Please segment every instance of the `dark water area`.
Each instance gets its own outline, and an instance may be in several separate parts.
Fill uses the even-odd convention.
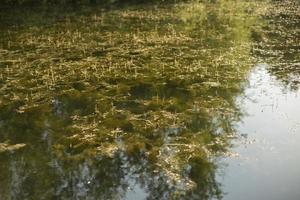
[[[159,5],[127,6],[105,9],[98,7],[83,7],[79,9],[69,9],[42,7],[31,10],[19,8],[0,10],[0,199],[152,199],[226,199],[230,200],[251,199],[283,199],[300,200],[300,134],[300,32],[300,6],[298,1],[230,1],[220,0]]]

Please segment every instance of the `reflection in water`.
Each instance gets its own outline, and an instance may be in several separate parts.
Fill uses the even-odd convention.
[[[243,93],[245,80],[255,59],[251,54],[253,29],[259,28],[257,16],[263,11],[264,4],[246,2],[221,0],[214,3],[185,3],[161,6],[149,6],[145,9],[137,7],[116,8],[111,10],[103,10],[99,8],[85,8],[79,11],[39,10],[33,12],[13,10],[9,13],[1,12],[1,20],[0,54],[2,58],[0,62],[0,185],[0,199],[131,199],[132,197],[144,199],[220,199],[224,195],[215,177],[219,156],[226,154],[236,131],[234,125],[242,118],[243,114],[235,99]]]
[[[299,112],[300,104],[299,98],[300,90],[296,91],[286,91],[282,90],[282,85],[278,83],[277,77],[270,76],[268,71],[269,67],[265,64],[259,64],[253,71],[249,79],[250,85],[245,91],[246,96],[251,98],[243,100],[243,104],[247,109],[248,116],[244,117],[238,128],[239,132],[243,133],[244,137],[235,142],[235,147],[231,150],[239,154],[234,158],[227,158],[223,161],[229,165],[224,171],[224,175],[218,177],[223,184],[222,189],[226,194],[223,199],[243,199],[247,200],[258,199],[268,199],[277,200],[286,199],[297,200],[300,194],[299,189],[300,181],[299,177],[300,157],[299,148],[300,116]]]
[[[258,39],[254,49],[254,54],[263,64],[258,64],[253,70],[249,79],[249,86],[244,90],[245,97],[242,101],[243,106],[247,109],[247,113],[238,124],[238,131],[244,136],[235,142],[235,147],[231,149],[239,155],[234,158],[224,159],[228,166],[224,171],[224,175],[219,177],[223,184],[222,188],[227,195],[223,199],[242,199],[246,200],[259,199],[268,199],[277,200],[286,199],[295,200],[299,199],[300,194],[299,189],[300,181],[299,177],[300,157],[299,150],[300,116],[299,85],[300,81],[299,66],[300,45],[299,36],[300,19],[299,16],[300,6],[299,1],[274,1],[271,8],[264,16],[265,23],[261,30],[253,34],[254,38]]]

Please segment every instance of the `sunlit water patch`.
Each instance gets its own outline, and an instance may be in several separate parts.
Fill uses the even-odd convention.
[[[299,187],[300,183],[299,179],[300,155],[299,143],[300,139],[300,101],[299,97],[300,93],[299,87],[300,79],[299,73],[300,67],[300,46],[299,37],[300,31],[299,2],[293,1],[277,1],[271,6],[275,9],[270,9],[265,16],[265,24],[258,35],[256,31],[253,35],[258,43],[252,51],[263,64],[257,64],[253,69],[249,78],[249,86],[245,89],[243,98],[240,98],[240,102],[247,113],[241,120],[237,128],[240,133],[240,138],[234,142],[235,146],[231,155],[235,155],[230,158],[226,158],[224,161],[228,166],[224,168],[219,178],[223,184],[225,195],[224,199],[272,199],[277,200],[286,199],[297,200],[300,196]]]
[[[300,137],[300,90],[292,91],[283,88],[281,83],[277,81],[275,77],[268,74],[268,64],[259,64],[254,70],[250,77],[250,82],[249,87],[245,92],[248,99],[243,99],[243,105],[247,110],[248,116],[244,117],[238,128],[243,137],[235,143],[233,151],[237,157],[225,159],[228,165],[224,170],[223,178],[224,190],[227,194],[224,199],[272,199],[276,200],[285,199],[298,200],[300,195],[299,188],[300,149],[299,145]]]

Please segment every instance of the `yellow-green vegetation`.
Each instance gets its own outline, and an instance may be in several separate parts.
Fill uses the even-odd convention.
[[[0,193],[10,195],[8,191],[15,186],[14,195],[24,199],[28,196],[50,199],[56,197],[76,199],[99,196],[105,199],[117,199],[125,195],[128,184],[127,176],[132,175],[139,176],[133,180],[146,189],[150,199],[162,198],[171,199],[191,198],[200,199],[221,198],[222,193],[215,179],[216,162],[217,156],[227,153],[231,138],[235,135],[235,123],[243,114],[236,102],[236,98],[242,94],[246,78],[255,60],[251,52],[253,44],[253,31],[261,26],[257,17],[267,9],[265,3],[250,1],[220,1],[183,3],[159,6],[132,6],[106,10],[98,7],[64,11],[58,8],[43,8],[33,11],[18,9],[1,13],[0,52],[0,142],[8,140],[27,144],[26,150],[19,153],[13,161],[4,156],[0,158],[6,164],[0,166],[1,173],[14,165],[16,174],[26,173],[40,189],[31,190],[21,187],[32,180],[24,178],[17,185],[9,175],[0,175],[1,184],[6,181],[9,189],[1,188]],[[22,171],[22,168],[36,168],[39,172]]]
[[[263,15],[266,22],[261,28],[251,33],[257,42],[253,51],[255,55],[269,64],[269,72],[289,88],[293,90],[298,90],[300,82],[299,78],[300,72],[300,41],[299,37],[300,33],[300,2],[292,0],[290,1],[277,1],[273,3],[271,9],[269,9]]]
[[[18,144],[10,145],[6,143],[0,143],[0,153],[7,152],[11,152],[16,151],[26,146],[26,144]]]
[[[90,5],[94,6],[96,5],[107,6],[119,4],[141,4],[158,3],[175,2],[178,0],[2,0],[0,6],[52,6],[56,5],[65,6],[77,6]]]

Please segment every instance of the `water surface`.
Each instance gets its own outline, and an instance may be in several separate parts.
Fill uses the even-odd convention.
[[[297,150],[299,126],[298,102],[299,70],[299,5],[296,1],[278,2],[247,1],[221,1],[197,2],[158,5],[115,7],[110,9],[83,7],[79,9],[46,8],[1,10],[0,19],[0,199],[250,199],[297,198],[299,155]]]

